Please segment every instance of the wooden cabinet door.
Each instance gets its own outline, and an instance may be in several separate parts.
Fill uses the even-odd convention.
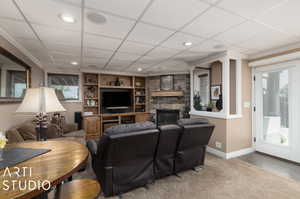
[[[150,119],[150,114],[148,113],[137,113],[136,115],[135,122],[143,122],[150,121],[151,117]]]
[[[100,118],[98,117],[88,117],[84,119],[85,123],[85,126],[84,124],[85,130],[85,131],[87,139],[95,139],[99,138],[100,134]]]

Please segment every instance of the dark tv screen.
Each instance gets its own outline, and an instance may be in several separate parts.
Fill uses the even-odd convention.
[[[110,91],[106,91],[102,93],[102,106],[105,107],[122,107],[126,106],[127,107],[131,106],[131,93],[128,91],[120,91],[116,92]]]

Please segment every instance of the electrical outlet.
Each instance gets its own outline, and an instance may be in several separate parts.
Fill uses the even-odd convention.
[[[222,147],[222,143],[218,142],[215,143],[215,144],[217,148],[221,149]]]

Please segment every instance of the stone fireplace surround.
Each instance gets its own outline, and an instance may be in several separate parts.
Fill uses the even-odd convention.
[[[160,76],[151,76],[147,78],[148,92],[148,102],[149,112],[155,115],[157,109],[176,109],[180,110],[180,118],[182,117],[182,113],[183,111],[186,106],[190,107],[190,74],[175,74],[174,77],[174,90],[177,91],[183,91],[183,97],[172,97],[166,96],[162,97],[152,97],[151,94],[152,91],[160,91],[161,86],[160,85]]]

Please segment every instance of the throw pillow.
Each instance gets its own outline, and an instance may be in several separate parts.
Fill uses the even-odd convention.
[[[36,133],[35,124],[31,123],[25,123],[21,125],[16,129],[20,132],[20,133],[24,140],[36,140],[37,136]]]

